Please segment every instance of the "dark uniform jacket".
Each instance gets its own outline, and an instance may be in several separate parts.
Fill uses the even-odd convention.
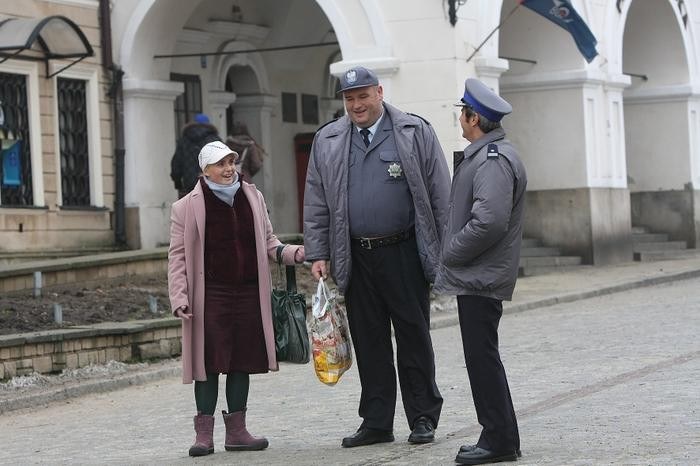
[[[348,175],[350,146],[353,124],[346,115],[320,128],[314,139],[307,174],[304,202],[304,243],[307,260],[330,260],[332,276],[341,291],[345,292],[349,284],[351,269],[351,250],[348,217]],[[390,115],[399,157],[412,197],[415,213],[415,229],[418,249],[426,280],[433,283],[438,266],[442,226],[446,223],[447,202],[449,193],[449,173],[445,157],[432,127],[423,119],[403,112],[384,102],[385,111]]]
[[[447,224],[445,228],[442,261],[435,284],[435,292],[456,295],[478,295],[503,300],[511,300],[518,273],[526,186],[527,178],[525,169],[514,147],[506,138],[502,127],[489,132],[468,146],[464,152],[464,157],[456,166],[452,184]]]

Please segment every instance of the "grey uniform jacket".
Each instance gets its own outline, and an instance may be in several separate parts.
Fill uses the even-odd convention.
[[[450,197],[449,212],[442,253],[442,261],[434,289],[439,293],[458,295],[479,295],[501,300],[511,300],[518,273],[526,185],[527,181],[525,169],[514,147],[505,139],[505,131],[501,128],[491,131],[467,147],[464,152],[464,157],[455,168]]]
[[[347,114],[321,128],[314,137],[307,173],[304,201],[304,237],[306,260],[330,260],[332,276],[341,291],[345,292],[349,284],[351,269],[351,251],[348,216],[348,176],[350,145],[353,127]],[[403,112],[384,102],[384,108],[391,119],[400,161],[411,193],[415,212],[415,226],[418,249],[426,280],[433,283],[439,263],[441,230],[446,221],[447,205],[449,193],[449,174],[445,158],[434,131],[428,123],[420,118]]]

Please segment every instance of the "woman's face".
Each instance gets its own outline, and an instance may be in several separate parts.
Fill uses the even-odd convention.
[[[235,154],[232,153],[215,163],[207,165],[203,171],[204,175],[208,177],[210,181],[219,184],[226,185],[234,183],[236,178],[235,173]]]

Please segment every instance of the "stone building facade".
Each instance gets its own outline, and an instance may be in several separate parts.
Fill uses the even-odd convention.
[[[446,155],[464,148],[454,103],[467,77],[477,77],[499,91],[513,104],[514,112],[503,121],[508,134],[522,152],[529,174],[525,234],[596,264],[632,260],[631,227],[644,226],[696,247],[700,237],[700,117],[700,0],[571,0],[572,4],[597,38],[599,55],[588,64],[567,32],[512,0],[284,0],[112,0],[109,38],[114,64],[122,71],[124,182],[120,188],[113,175],[116,132],[98,52],[57,76],[73,71],[97,86],[98,95],[90,97],[98,123],[91,130],[90,209],[61,208],[54,93],[56,77],[47,80],[40,67],[28,72],[30,101],[39,111],[33,118],[32,149],[37,155],[33,207],[28,209],[0,208],[0,248],[78,247],[82,244],[114,244],[115,195],[124,194],[124,240],[130,248],[150,248],[167,243],[170,205],[178,196],[169,177],[169,164],[180,127],[198,111],[208,114],[223,136],[238,122],[243,122],[267,153],[263,169],[253,180],[265,194],[276,231],[300,232],[300,199],[309,142],[317,128],[344,108],[335,93],[336,76],[358,63],[374,69],[382,81],[387,101],[427,119],[434,125]],[[99,1],[79,0],[14,2],[0,0],[0,15],[30,17],[64,12],[84,30],[94,49],[99,50]],[[17,59],[0,63],[0,73],[13,72]],[[454,4],[456,15],[450,19],[450,3]],[[18,223],[32,226],[20,233]]]

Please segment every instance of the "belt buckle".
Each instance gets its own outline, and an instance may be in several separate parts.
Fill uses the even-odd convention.
[[[367,238],[360,238],[360,246],[365,249],[369,250],[373,249],[372,246],[371,240]]]

